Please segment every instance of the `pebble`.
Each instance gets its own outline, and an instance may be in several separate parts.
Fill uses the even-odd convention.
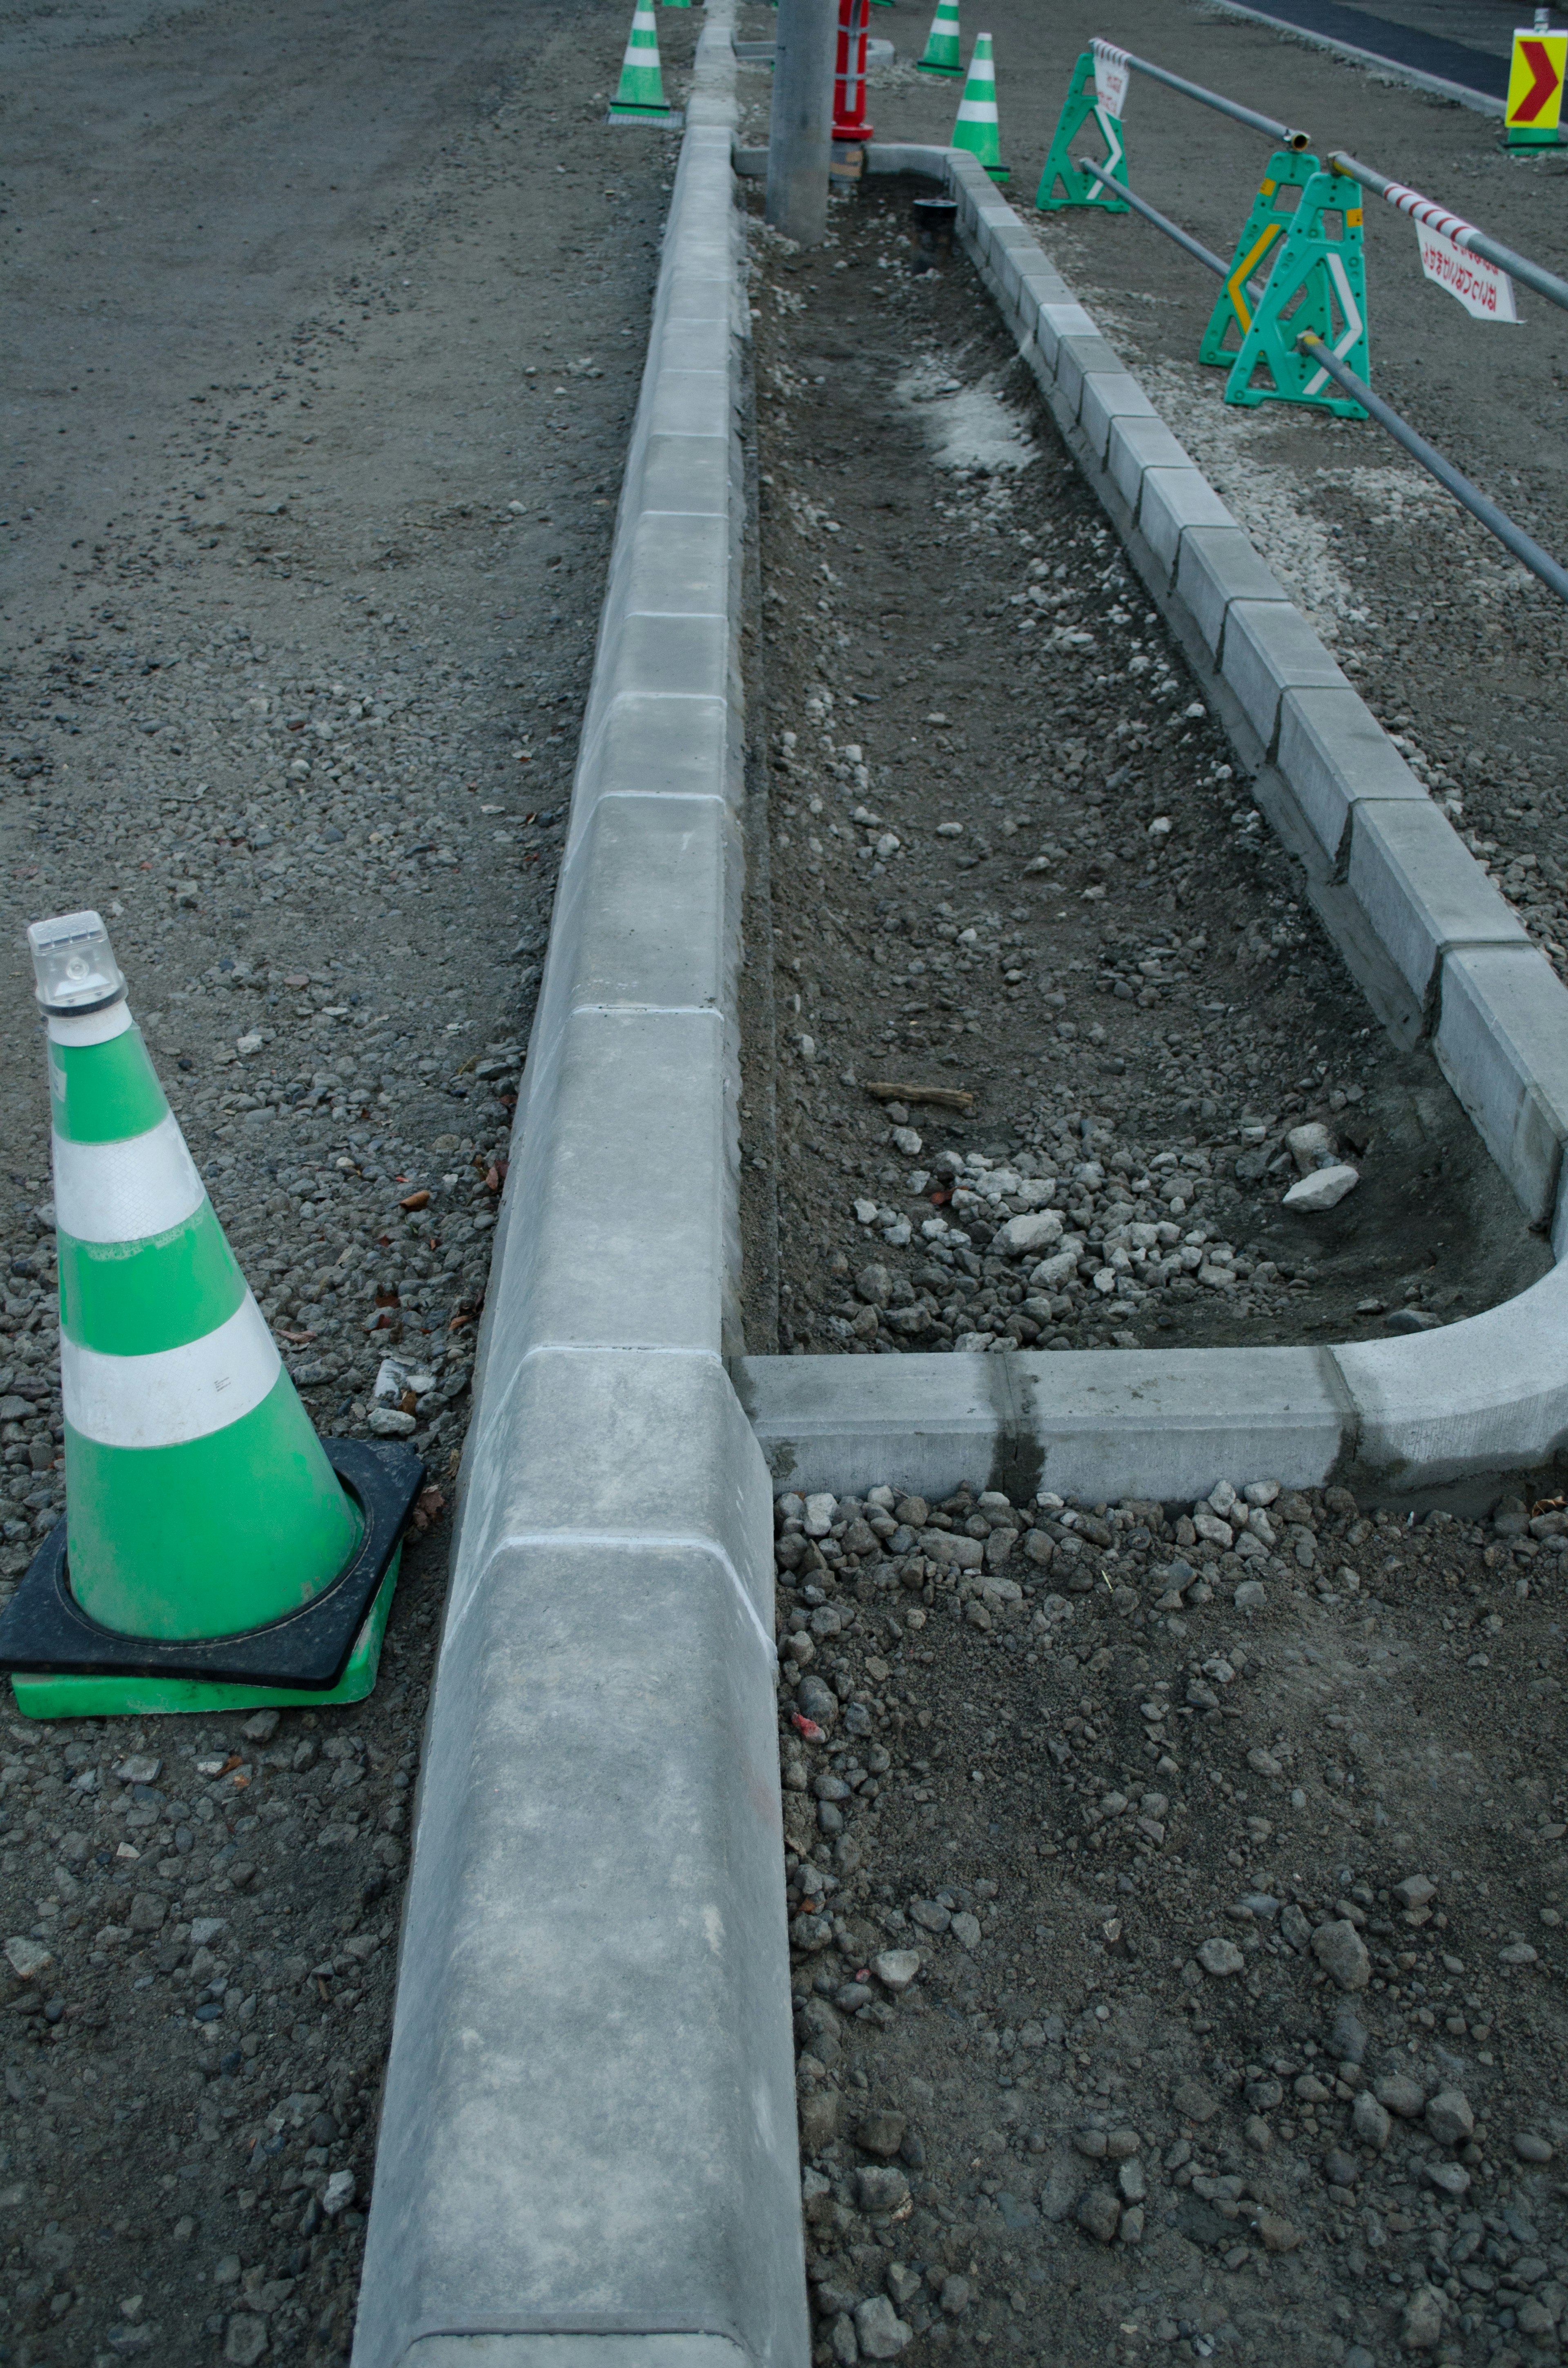
[[[890,2167],[863,2167],[857,2171],[855,2179],[857,2197],[862,2210],[872,2214],[890,2214],[897,2212],[909,2200],[909,2183],[903,2171]]]
[[[1513,2142],[1516,2154],[1522,2160],[1534,2166],[1545,2165],[1554,2158],[1555,2149],[1551,2143],[1538,2134],[1530,2132],[1516,2133]]]
[[[1299,1214],[1319,1213],[1336,1206],[1359,1182],[1359,1173],[1353,1166],[1340,1164],[1318,1170],[1302,1178],[1282,1195],[1282,1204]]]
[[[917,1976],[920,1965],[919,1952],[915,1950],[892,1950],[881,1952],[872,1958],[870,1969],[881,1984],[895,1994],[906,1990]]]
[[[1365,1988],[1370,1977],[1370,1960],[1366,1945],[1355,1926],[1347,1920],[1335,1919],[1318,1927],[1312,1934],[1312,1949],[1319,1963],[1344,1991],[1358,1991]]]
[[[1404,2075],[1397,2074],[1383,2078],[1377,2082],[1374,2093],[1378,2100],[1392,2112],[1408,2120],[1421,2118],[1425,2109],[1425,2093],[1419,2082]]]
[[[883,2294],[858,2302],[854,2313],[855,2329],[861,2355],[877,2361],[897,2357],[913,2340],[913,2328],[897,2317],[891,2300]]]
[[[1468,2142],[1474,2131],[1474,2114],[1467,2098],[1458,2089],[1443,2089],[1428,2100],[1425,2111],[1426,2127],[1439,2144],[1456,2147]]]
[[[1352,2130],[1358,2141],[1381,2152],[1387,2146],[1392,2130],[1391,2114],[1385,2104],[1370,2091],[1363,2089],[1357,2094],[1352,2112]]]
[[[1400,2326],[1400,2341],[1404,2350],[1413,2352],[1436,2351],[1441,2340],[1444,2323],[1444,2298],[1440,2292],[1431,2284],[1423,2284],[1410,2296],[1403,2310]]]
[[[1198,1961],[1206,1972],[1217,1977],[1225,1977],[1240,1974],[1244,1970],[1245,1959],[1240,1948],[1233,1942],[1224,1937],[1213,1937],[1205,1941],[1198,1950]]]
[[[1102,2244],[1109,2244],[1116,2237],[1123,2210],[1118,2196],[1108,2188],[1096,2185],[1086,2190],[1078,2203],[1075,2216],[1079,2226]]]

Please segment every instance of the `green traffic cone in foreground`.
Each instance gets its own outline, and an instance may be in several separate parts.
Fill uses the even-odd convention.
[[[930,28],[926,51],[916,63],[918,71],[956,77],[961,71],[958,0],[937,0],[937,10]]]
[[[950,144],[974,154],[994,182],[1003,183],[1010,177],[1009,169],[1001,164],[994,71],[991,35],[983,32],[977,39]]]
[[[666,102],[663,87],[654,10],[651,0],[635,0],[634,12],[618,88],[609,107],[608,120],[669,120],[674,116]]]
[[[125,1001],[125,986],[98,915],[80,912],[28,929],[47,1024],[59,1277],[69,1588],[75,1608],[115,1639],[149,1640],[148,1649],[244,1635],[297,1615],[343,1574],[359,1549],[362,1516],[333,1468],[230,1248]],[[29,1717],[109,1714],[358,1700],[372,1689],[398,1562],[394,1554],[339,1683],[328,1690],[213,1683],[183,1676],[12,1672],[17,1706]]]

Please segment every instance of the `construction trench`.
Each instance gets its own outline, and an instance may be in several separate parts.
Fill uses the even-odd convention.
[[[1219,1470],[1210,1504],[1000,1491],[982,1463],[940,1504],[910,1498],[893,1455],[878,1488],[777,1503],[784,1808],[807,2241],[818,2362],[900,2356],[1379,2361],[1410,2350],[1463,2362],[1534,2357],[1568,2265],[1537,2064],[1568,2037],[1550,1987],[1520,1992],[1555,1921],[1562,1586],[1514,1497],[1419,1518],[1336,1487],[1285,1491],[1263,1466]],[[1401,1052],[1357,996],[1195,684],[964,257],[917,276],[913,203],[930,184],[873,180],[838,211],[821,258],[751,237],[763,610],[753,684],[767,703],[777,1154],[756,1159],[767,1090],[757,1052],[742,1115],[743,1199],[778,1188],[778,1353],[822,1356],[1224,1345],[1409,1334],[1517,1291],[1551,1264],[1423,1045]],[[1315,1121],[1361,1178],[1334,1211],[1299,1217],[1279,1205],[1298,1170],[1284,1136]],[[1006,1229],[1054,1207],[1085,1247],[1051,1286],[1032,1285]],[[896,1080],[973,1099],[887,1109],[867,1087]],[[772,1310],[754,1276],[746,1338],[764,1339]],[[930,1211],[956,1216],[961,1246],[928,1241]],[[1522,1667],[1536,1715],[1511,1716]]]
[[[202,1167],[323,1429],[369,1430],[384,1334],[411,1372],[427,1483],[377,1693],[361,1711],[8,1727],[6,2157],[12,2230],[0,2340],[25,2368],[121,2359],[536,2364],[565,2342],[790,2362],[930,2358],[1551,2361],[1568,2296],[1562,2199],[1562,1570],[1550,1189],[1537,1134],[1476,1132],[1405,984],[1373,1010],[1331,929],[1335,905],[1225,686],[1147,575],[1020,336],[989,217],[966,183],[955,251],[918,272],[910,220],[931,167],[871,176],[809,255],[772,239],[729,147],[756,138],[756,84],[718,7],[658,23],[685,142],[643,131],[609,187],[572,159],[595,268],[558,324],[547,256],[526,256],[559,459],[537,518],[512,501],[531,469],[472,414],[487,509],[421,512],[345,564],[410,569],[400,603],[344,615],[307,445],[352,423],[317,364],[290,443],[300,522],[273,525],[263,404],[233,407],[256,453],[247,631],[177,623],[156,541],[127,546],[146,719],[197,746],[235,691],[256,735],[302,723],[331,806],[279,776],[198,837],[171,769],[144,884],[135,780],[104,798],[123,848],[126,969]],[[6,1316],[11,1577],[58,1506],[45,1172],[17,1081],[22,1136]],[[444,188],[397,220],[379,298],[390,319],[415,269],[449,344],[511,245],[509,132],[551,173],[547,96],[496,111],[446,167],[488,197],[476,253]],[[61,612],[13,812],[60,905],[109,894],[78,847],[69,711],[119,748],[85,616]],[[1357,678],[1501,869],[1557,796],[1500,742],[1469,767],[1381,685],[1369,643]],[[1216,435],[1182,379],[1167,404],[1262,544],[1279,482]],[[1463,553],[1522,665],[1549,666],[1561,627]],[[631,245],[671,207],[637,421]],[[1447,1336],[1475,1342],[1473,1404],[1421,1399]],[[1356,1189],[1312,1216],[1280,1205],[1320,1157],[1355,1165]],[[898,67],[878,105],[916,138],[950,109]],[[1374,490],[1408,505],[1419,565],[1454,539],[1397,467]],[[344,393],[385,382],[367,291]],[[372,885],[352,985],[324,934]],[[1043,246],[1137,277],[1074,217]],[[1303,583],[1328,607],[1323,546],[1284,519]],[[464,960],[478,915],[498,954],[478,993]],[[1374,1468],[1381,1438],[1406,1442],[1419,1487]],[[505,645],[488,623],[485,569],[506,573]],[[1528,927],[1561,961],[1539,877]],[[609,86],[624,26],[594,31]],[[290,573],[323,593],[301,630]]]

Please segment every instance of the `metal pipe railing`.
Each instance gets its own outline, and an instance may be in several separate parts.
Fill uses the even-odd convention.
[[[1120,49],[1099,37],[1093,38],[1090,48],[1115,63],[1157,82],[1241,123],[1296,151],[1304,151],[1310,144],[1310,134],[1288,126]]]
[[[1223,279],[1228,268],[1222,259],[1121,183],[1096,163],[1085,159],[1077,159],[1083,169],[1096,177],[1106,188],[1160,230],[1207,268]]]
[[[1397,209],[1451,239],[1459,246],[1482,256],[1559,306],[1568,310],[1568,283],[1407,186],[1390,179],[1345,153],[1336,150],[1326,159],[1331,168],[1376,191]]]
[[[1308,354],[1406,450],[1525,565],[1563,600],[1568,601],[1568,572],[1464,476],[1335,355],[1317,334],[1304,331],[1296,341],[1298,353]]]
[[[1295,340],[1298,353],[1307,354],[1376,420],[1524,565],[1564,600],[1568,602],[1568,572],[1449,461],[1335,355],[1331,347],[1314,333],[1305,332]],[[1215,275],[1224,279],[1228,268],[1221,258],[1093,162],[1079,160],[1089,173]]]

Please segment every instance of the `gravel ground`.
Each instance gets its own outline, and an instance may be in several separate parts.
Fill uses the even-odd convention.
[[[1567,1802],[1555,1729],[1562,1689],[1563,1512],[1504,1498],[1487,1524],[1360,1511],[1345,1490],[1293,1495],[1258,1482],[1190,1506],[1019,1506],[964,1489],[938,1508],[874,1489],[866,1501],[778,1500],[780,1719],[805,2206],[819,2368],[860,2358],[1236,2359],[1369,2368],[1408,2355],[1504,2368],[1555,2359],[1568,2300],[1568,2239],[1557,2160],[1567,2134],[1568,2029],[1561,1992]]]
[[[831,248],[804,257],[758,226],[753,254],[765,670],[769,737],[780,1348],[833,1351],[1250,1342],[1426,1328],[1511,1295],[1548,1264],[1428,1056],[1397,1053],[1350,984],[1230,760],[1232,753],[1079,476],[968,263],[913,275],[908,188],[879,183],[836,211]],[[1315,1160],[1357,1171],[1349,1197],[1314,1215],[1281,1203]],[[756,1037],[749,1106],[766,1110],[767,1038]]]
[[[13,24],[12,453],[1,598],[9,666],[0,813],[6,914],[0,1095],[7,1185],[0,1379],[5,1594],[61,1509],[47,1098],[21,925],[84,903],[104,910],[160,1072],[249,1279],[321,1429],[410,1436],[427,1470],[373,1700],[338,1712],[34,1725],[0,1720],[1,2072],[0,2360],[58,2368],[143,2354],[161,2362],[341,2362],[349,2340],[392,1995],[406,1822],[446,1574],[445,1502],[461,1452],[473,1342],[549,911],[675,140],[598,129],[626,33],[622,8],[464,9],[444,16],[438,63],[419,11],[121,13],[88,28],[40,16]],[[701,22],[672,11],[660,26],[673,82]]]

